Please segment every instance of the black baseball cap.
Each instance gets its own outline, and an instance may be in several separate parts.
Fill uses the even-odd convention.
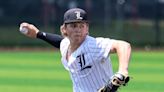
[[[86,14],[85,10],[78,8],[74,8],[67,10],[64,15],[64,23],[68,23],[79,22],[88,22],[87,16],[87,12]]]

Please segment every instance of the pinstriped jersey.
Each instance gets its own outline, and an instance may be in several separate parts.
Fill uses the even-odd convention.
[[[108,38],[94,38],[90,36],[87,36],[82,44],[72,53],[68,59],[66,59],[66,56],[68,48],[70,43],[68,38],[64,38],[61,43],[60,48],[61,53],[62,57],[61,59],[63,66],[64,64],[65,69],[69,71],[73,84],[73,91],[76,92],[97,92],[98,89],[105,85],[110,78],[113,74],[113,72],[111,62],[109,55],[110,49],[112,44],[112,40]]]

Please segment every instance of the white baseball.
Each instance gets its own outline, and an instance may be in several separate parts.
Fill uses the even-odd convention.
[[[23,34],[27,34],[28,33],[28,29],[24,27],[20,26],[20,27],[19,31]]]

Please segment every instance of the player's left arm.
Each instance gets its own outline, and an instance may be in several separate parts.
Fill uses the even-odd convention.
[[[118,40],[112,40],[112,47],[111,45],[110,53],[117,53],[119,61],[119,67],[118,72],[113,75],[110,79],[107,84],[98,90],[98,92],[117,92],[118,88],[122,86],[125,86],[128,82],[130,79],[128,73],[128,66],[130,61],[131,51],[131,47],[129,43],[124,41]]]
[[[118,73],[120,73],[124,75],[128,75],[128,66],[130,61],[131,51],[131,47],[130,43],[129,43],[125,41],[118,40],[114,40],[112,45],[111,48],[110,52],[116,52],[118,56],[119,62],[119,63]]]

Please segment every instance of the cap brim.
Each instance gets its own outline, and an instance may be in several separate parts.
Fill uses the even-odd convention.
[[[71,20],[63,22],[66,23],[64,24],[70,23],[83,22],[89,23],[87,22],[89,21],[83,20]]]

